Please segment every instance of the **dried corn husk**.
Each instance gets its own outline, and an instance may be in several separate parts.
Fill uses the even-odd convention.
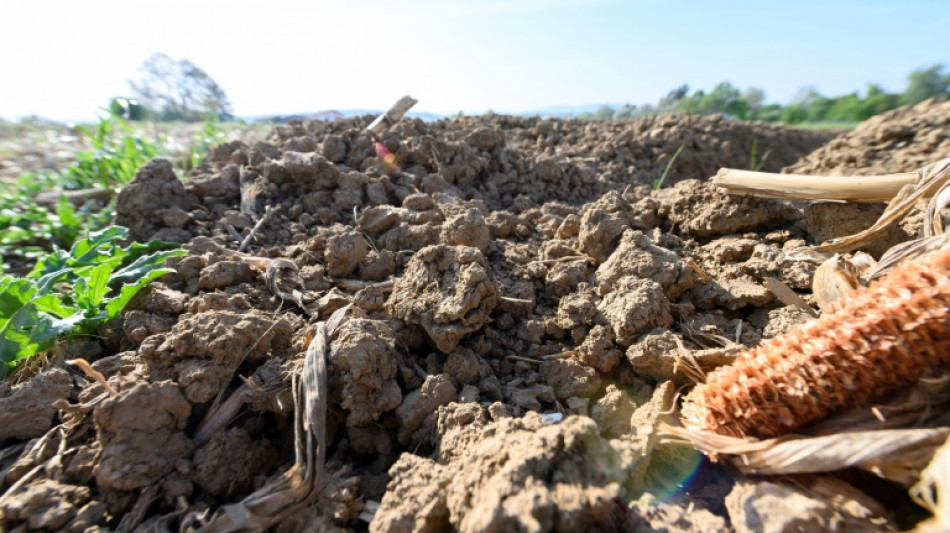
[[[270,527],[313,502],[319,490],[324,472],[324,463],[327,444],[326,433],[327,384],[327,358],[330,336],[342,322],[349,306],[336,310],[326,322],[318,322],[315,327],[315,333],[309,345],[302,366],[291,376],[294,402],[295,444],[295,462],[289,470],[273,478],[262,487],[239,502],[222,507],[216,514],[196,530],[203,533],[218,533],[245,530],[261,531]],[[186,521],[203,522],[201,515],[192,515]]]
[[[803,176],[750,172],[733,169],[723,169],[712,179],[713,183],[731,193],[791,199],[825,199],[852,201],[890,202],[885,211],[871,227],[854,235],[830,241],[811,249],[819,252],[838,253],[859,249],[873,241],[903,219],[921,199],[930,198],[927,210],[927,223],[924,230],[924,238],[943,233],[943,226],[939,214],[940,210],[950,204],[950,158],[940,160],[910,173],[880,176],[846,177]]]
[[[930,463],[920,475],[920,480],[911,488],[910,492],[915,501],[932,512],[933,518],[919,524],[915,530],[920,533],[938,533],[950,531],[950,440],[947,440],[934,455]]]
[[[916,482],[921,471],[931,460],[937,447],[944,443],[950,434],[950,427],[927,429],[883,430],[852,432],[810,438],[791,436],[760,440],[732,437],[709,432],[667,426],[661,429],[666,433],[688,442],[710,455],[731,455],[736,457],[732,462],[746,474],[769,475],[830,472],[852,467],[861,468],[908,487]]]
[[[739,355],[732,365],[720,368],[709,374],[705,383],[694,388],[686,397],[682,407],[683,423],[687,427],[735,436],[775,437],[795,430],[845,408],[862,405],[889,392],[914,383],[937,367],[950,364],[950,252],[949,245],[932,256],[903,264],[870,286],[835,304],[822,316]]]
[[[912,210],[919,200],[930,197],[931,199],[928,205],[928,217],[924,237],[943,233],[942,225],[938,223],[938,211],[948,200],[947,188],[950,183],[950,158],[933,163],[918,170],[916,181],[911,185],[905,186],[890,202],[884,213],[870,228],[851,236],[833,240],[814,248],[820,252],[843,252],[862,248],[889,230],[891,226],[898,223]]]
[[[819,306],[823,311],[827,310],[830,304],[834,301],[851,296],[861,285],[857,269],[852,262],[836,254],[816,268],[812,283],[812,290]]]
[[[887,202],[903,187],[914,182],[916,177],[913,172],[875,176],[846,177],[766,173],[739,169],[722,168],[712,179],[713,183],[733,194],[742,194],[754,196],[800,200],[821,200],[859,202]]]

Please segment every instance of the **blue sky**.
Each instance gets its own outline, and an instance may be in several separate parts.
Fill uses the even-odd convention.
[[[405,93],[420,99],[417,110],[440,113],[498,111],[516,112],[558,105],[654,102],[680,83],[708,90],[724,79],[741,88],[755,86],[764,89],[768,100],[786,103],[805,85],[832,96],[877,83],[892,91],[902,91],[909,71],[950,61],[950,1],[828,1],[544,0],[456,2],[426,0],[210,2],[172,0],[145,2],[112,1],[38,2],[4,2],[0,11],[0,117],[11,119],[32,113],[58,120],[90,120],[111,96],[128,94],[126,80],[135,77],[140,63],[154,51],[189,59],[207,71],[226,90],[238,115],[278,114],[338,108],[383,108]]]

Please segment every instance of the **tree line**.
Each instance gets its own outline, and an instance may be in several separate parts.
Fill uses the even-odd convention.
[[[627,104],[617,109],[610,106],[603,106],[593,113],[580,114],[578,118],[593,120],[627,119],[657,114],[686,113],[703,115],[722,114],[736,119],[793,124],[824,122],[857,122],[904,105],[913,105],[930,98],[945,100],[950,98],[950,73],[944,73],[944,65],[939,64],[926,68],[915,70],[908,76],[906,88],[903,93],[889,93],[878,84],[869,84],[862,93],[855,91],[848,94],[834,97],[824,96],[813,87],[804,87],[790,104],[766,103],[764,90],[752,87],[743,91],[728,82],[722,82],[708,92],[697,90],[691,93],[688,85],[684,84],[672,90],[655,104],[632,105]]]

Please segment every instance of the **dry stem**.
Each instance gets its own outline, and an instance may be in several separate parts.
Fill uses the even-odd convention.
[[[904,185],[914,184],[918,174],[913,172],[873,176],[823,176],[769,173],[727,168],[722,168],[712,180],[714,184],[725,189],[730,193],[798,200],[832,200],[856,202],[880,203],[890,201]]]
[[[408,110],[415,105],[418,101],[407,95],[398,100],[389,110],[379,116],[369,125],[363,130],[368,132],[372,135],[377,135],[381,134],[387,129],[399,121]]]

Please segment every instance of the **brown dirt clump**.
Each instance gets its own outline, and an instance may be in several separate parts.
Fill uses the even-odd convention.
[[[405,274],[396,284],[387,304],[388,311],[395,317],[409,324],[421,326],[435,345],[444,353],[452,351],[464,335],[478,330],[489,321],[490,315],[497,303],[497,290],[491,277],[491,270],[486,259],[476,248],[465,246],[449,246],[439,245],[425,248],[416,253],[406,266]]]
[[[392,479],[370,531],[432,531],[450,528],[461,532],[504,531],[573,531],[591,524],[608,525],[616,521],[613,531],[622,529],[623,509],[614,503],[620,492],[620,457],[598,433],[596,424],[588,418],[571,417],[558,424],[548,425],[537,415],[516,418],[502,417],[491,422],[485,409],[472,404],[451,404],[439,412],[439,430],[443,433],[441,447],[434,460],[406,454],[391,468]]]
[[[14,387],[7,382],[0,383],[0,440],[33,438],[41,436],[52,427],[56,411],[51,403],[70,397],[72,390],[72,381],[66,372],[61,369],[51,369],[35,376],[27,382]]]
[[[730,528],[724,500],[738,475],[700,462],[694,450],[660,442],[657,425],[668,414],[678,386],[689,382],[675,356],[688,352],[706,371],[731,360],[735,342],[749,346],[799,320],[761,286],[765,277],[779,278],[808,297],[810,269],[784,255],[808,237],[800,209],[787,203],[729,197],[703,183],[722,166],[745,167],[753,144],[771,150],[765,169],[775,171],[827,142],[834,134],[707,117],[671,116],[608,123],[488,116],[433,122],[404,119],[380,136],[399,164],[384,166],[362,130],[370,118],[280,125],[264,143],[233,142],[218,149],[182,183],[170,180],[168,163],[151,161],[119,196],[116,211],[138,239],[161,238],[183,242],[190,255],[167,262],[174,271],[136,299],[130,311],[99,330],[100,359],[93,364],[119,392],[110,398],[102,386],[78,377],[48,393],[34,428],[5,437],[13,445],[33,437],[5,477],[10,484],[52,457],[63,441],[63,468],[45,468],[0,502],[0,528],[118,529],[162,525],[170,530],[197,523],[287,471],[294,461],[292,373],[299,368],[317,321],[350,304],[345,320],[329,339],[326,488],[277,530],[290,531],[314,524],[377,531],[575,531],[579,529],[699,531]],[[21,502],[38,494],[61,502],[61,514],[38,521]],[[238,403],[225,428],[207,433],[206,421],[220,401]],[[685,146],[661,190],[650,189],[678,147]],[[244,254],[233,234],[245,239],[269,208]],[[679,487],[678,495],[664,494],[664,487]]]

